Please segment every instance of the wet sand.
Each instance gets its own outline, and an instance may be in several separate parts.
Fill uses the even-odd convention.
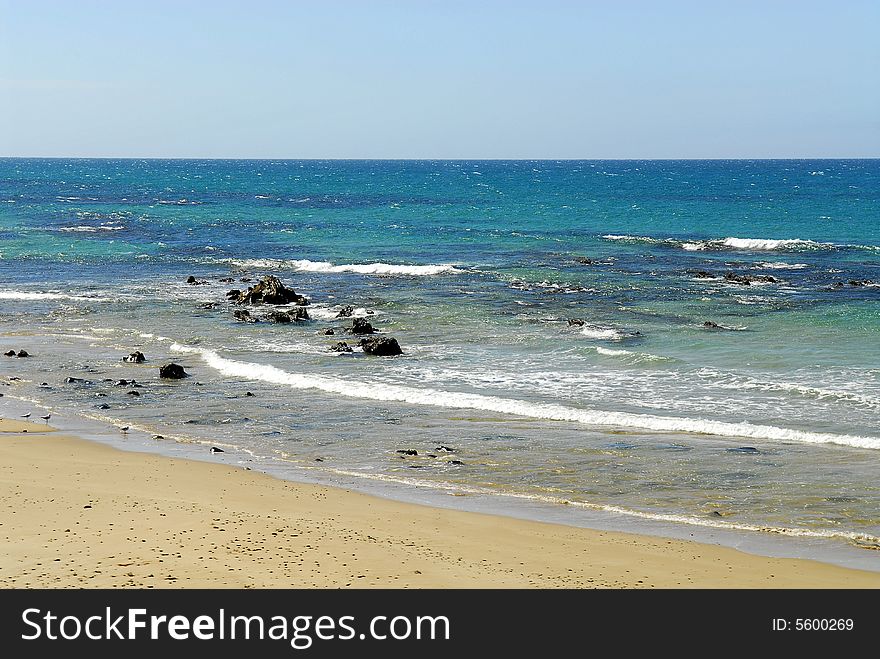
[[[718,546],[630,534],[606,532],[407,504],[340,489],[290,482],[230,466],[124,451],[57,433],[45,424],[0,420],[0,587],[231,587],[264,588],[312,587],[503,588],[854,587],[880,587],[880,573],[852,570],[807,560],[765,558]]]

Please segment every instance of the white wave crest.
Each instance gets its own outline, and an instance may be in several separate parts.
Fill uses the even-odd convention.
[[[112,299],[103,297],[79,295],[74,295],[52,292],[29,292],[9,290],[0,291],[0,299],[13,300],[41,301],[42,300],[70,300],[100,302],[105,302],[112,301]]]
[[[98,226],[80,225],[81,226],[62,227],[57,230],[60,232],[70,232],[91,233],[95,233],[103,231],[116,231],[125,229],[125,227],[120,225],[102,225]]]
[[[365,264],[342,264],[338,265],[325,261],[268,259],[223,259],[219,261],[241,268],[250,269],[291,269],[306,272],[333,273],[347,273],[389,275],[429,276],[460,271],[451,264],[411,265],[397,265],[378,262]]]
[[[556,404],[530,402],[478,394],[445,391],[428,388],[418,388],[375,382],[346,381],[334,377],[288,372],[270,365],[228,359],[209,349],[190,347],[174,343],[170,348],[175,352],[199,355],[208,366],[227,376],[288,386],[295,389],[312,389],[354,398],[400,402],[436,407],[480,410],[540,419],[576,422],[591,426],[640,428],[653,431],[680,432],[821,444],[835,444],[861,448],[880,449],[880,438],[811,432],[743,422],[735,423],[691,418],[667,417],[653,415],[572,408]]]
[[[800,263],[791,264],[784,262],[757,262],[755,266],[765,269],[803,269],[808,267],[808,264]]]
[[[663,245],[671,247],[676,247],[689,251],[720,250],[769,251],[800,251],[830,249],[835,249],[840,247],[834,244],[801,239],[770,239],[729,237],[718,239],[688,241],[671,238],[657,238],[645,236],[639,236],[607,234],[601,237],[606,240],[639,243]],[[852,247],[864,249],[875,249],[869,246],[852,245],[843,247]]]

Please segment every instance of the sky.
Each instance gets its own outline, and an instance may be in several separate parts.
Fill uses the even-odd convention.
[[[740,0],[493,1],[193,0],[0,0],[0,156],[258,158],[703,158],[880,157],[880,1]]]

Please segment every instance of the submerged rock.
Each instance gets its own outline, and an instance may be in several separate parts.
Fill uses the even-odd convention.
[[[354,312],[354,308],[350,305],[346,305],[337,313],[336,318],[342,318],[351,317]]]
[[[721,329],[720,325],[713,321],[707,321],[709,320],[703,322],[703,327],[709,329]]]
[[[4,355],[8,357],[15,357],[16,355],[16,351],[14,350],[10,350],[4,353]]]
[[[73,377],[68,377],[65,379],[65,383],[70,384],[91,384],[86,380],[81,378]]]
[[[146,361],[145,357],[143,353],[139,351],[136,351],[123,358],[123,361],[129,363],[142,363]]]
[[[749,277],[730,272],[724,274],[724,279],[725,281],[742,285],[752,285]]]
[[[19,351],[16,356],[16,357],[21,358],[25,358],[30,357],[29,353],[27,351],[23,350],[19,350]]]
[[[568,324],[571,328],[571,326],[575,326],[579,327],[584,325],[585,321],[581,319],[574,318],[570,318],[569,320],[568,318]]]
[[[396,451],[396,452],[403,455],[410,456],[418,456],[418,451],[413,449],[400,449]]]
[[[391,337],[383,337],[385,336],[360,340],[360,344],[364,353],[377,356],[389,356],[400,355],[403,351],[395,338]]]
[[[332,335],[336,334],[334,328],[326,328],[324,329],[319,331],[319,334],[326,335]]]
[[[182,379],[188,376],[183,367],[173,362],[172,363],[166,364],[160,367],[160,378],[173,379]]]
[[[251,316],[250,312],[246,310],[235,310],[233,313],[233,317],[237,320],[242,322],[246,322],[253,323],[258,321],[255,318]]]
[[[308,300],[303,296],[298,294],[292,289],[286,287],[276,276],[266,276],[253,286],[248,288],[245,293],[235,289],[227,293],[227,297],[237,304],[293,304],[304,306],[308,304]]]
[[[352,326],[349,331],[353,334],[359,335],[372,334],[376,332],[371,323],[361,318],[353,318]]]
[[[337,342],[336,344],[332,345],[329,349],[334,352],[353,352],[353,349],[345,342]]]

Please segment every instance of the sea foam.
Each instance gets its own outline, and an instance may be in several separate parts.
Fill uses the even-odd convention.
[[[436,407],[481,410],[532,418],[582,423],[589,426],[638,428],[652,431],[697,433],[702,434],[818,444],[832,444],[871,449],[880,449],[880,438],[874,437],[820,433],[743,422],[737,423],[700,419],[572,408],[560,405],[525,401],[478,394],[445,391],[428,388],[418,388],[375,382],[348,381],[333,377],[289,372],[270,365],[240,361],[226,358],[212,350],[186,346],[175,343],[170,348],[175,352],[199,355],[208,366],[227,376],[271,383],[298,389],[312,389],[354,398],[399,402]]]
[[[383,263],[351,264],[335,264],[324,261],[313,261],[305,259],[294,260],[272,259],[223,259],[219,262],[247,269],[291,269],[306,272],[331,273],[347,273],[389,275],[427,276],[458,272],[457,268],[450,264],[410,265],[400,265]]]

